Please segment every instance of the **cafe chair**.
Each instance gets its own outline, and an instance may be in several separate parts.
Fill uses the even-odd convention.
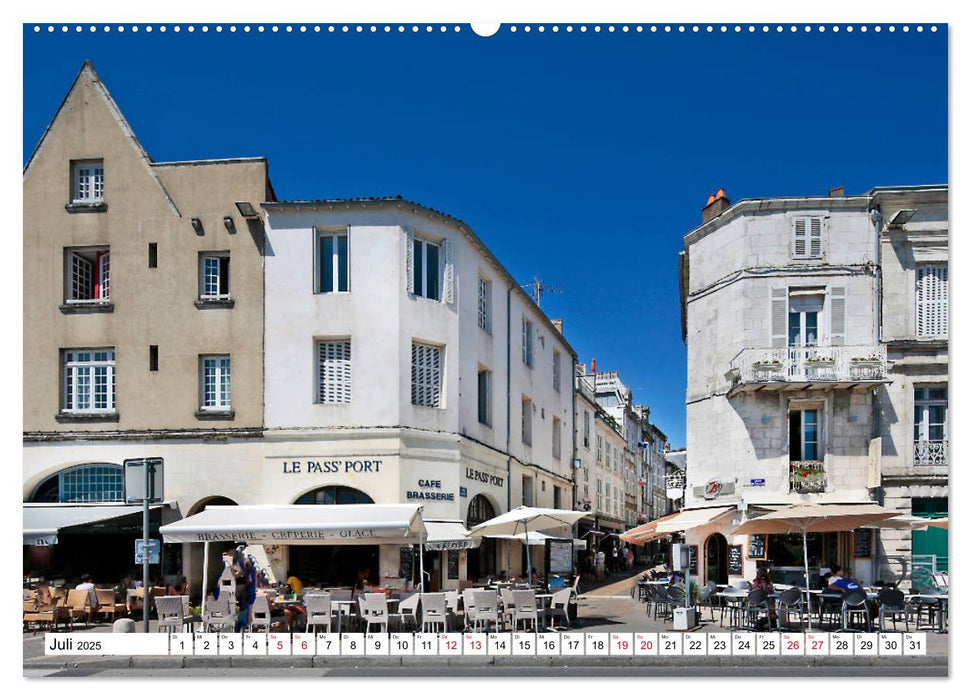
[[[897,631],[897,622],[898,616],[903,618],[905,625],[905,631],[909,632],[909,614],[906,605],[904,592],[891,588],[884,588],[880,590],[878,597],[879,607],[879,631],[884,632],[888,631],[886,624],[887,615],[889,615],[895,631]]]
[[[362,612],[362,616],[365,622],[365,632],[370,632],[372,624],[378,626],[378,631],[386,633],[388,630],[388,603],[386,595],[382,593],[366,593],[364,597],[364,606]]]
[[[307,621],[305,632],[309,632],[312,626],[316,632],[318,626],[323,626],[328,634],[331,630],[332,616],[331,594],[320,593],[318,594],[305,595],[303,600],[305,604]]]
[[[97,614],[109,616],[112,623],[119,615],[124,616],[127,614],[127,604],[116,602],[115,597],[115,593],[113,589],[96,589],[96,594],[98,603]]]
[[[214,628],[219,631],[228,626],[229,630],[234,632],[236,623],[235,614],[235,605],[231,603],[231,597],[222,592],[218,600],[211,595],[207,597],[205,607],[202,625],[205,632],[212,632]]]
[[[271,611],[269,601],[265,595],[257,595],[252,605],[251,612],[250,632],[255,632],[257,627],[262,627],[264,631],[269,632],[271,627]]]
[[[393,614],[389,614],[389,620],[395,621],[399,629],[406,629],[406,623],[410,623],[410,628],[415,630],[418,626],[418,619],[417,615],[420,599],[420,593],[415,592],[405,598],[401,599],[398,605],[398,612]]]
[[[716,589],[716,585],[714,581],[709,581],[698,590],[698,595],[696,605],[699,609],[707,607],[711,615],[711,622],[715,622],[714,611],[715,603],[713,598]]]
[[[762,615],[764,613],[767,625],[767,629],[771,629],[771,611],[766,591],[762,589],[754,589],[749,592],[745,602],[742,614],[744,622],[743,626],[747,629],[756,630]]]
[[[564,588],[559,590],[554,593],[550,602],[550,607],[543,610],[544,626],[547,626],[547,619],[549,619],[549,627],[553,627],[557,618],[562,618],[567,628],[571,626],[569,615],[569,607],[571,592],[570,588]]]
[[[519,629],[519,623],[523,622],[523,631],[526,631],[526,623],[531,621],[533,633],[537,631],[538,621],[537,606],[535,593],[530,590],[521,591],[513,589],[512,594],[515,607],[513,613],[513,627],[514,631]]]
[[[499,589],[502,607],[501,621],[504,629],[510,629],[513,625],[513,615],[515,607],[515,602],[513,597],[511,588],[504,587]]]
[[[929,628],[936,629],[935,621],[935,617],[939,609],[939,602],[936,598],[928,596],[914,595],[909,600],[907,604],[908,618],[914,615],[915,625],[915,630],[922,630],[922,617],[926,612],[926,623]]]
[[[449,591],[444,591],[446,597],[447,611],[451,623],[450,626],[453,629],[463,629],[457,625],[460,614],[459,609],[459,596],[458,591],[451,590]]]
[[[155,599],[155,605],[158,617],[158,632],[170,631],[174,633],[185,631],[186,625],[190,627],[194,621],[193,616],[187,615],[183,603],[182,596],[160,596]]]
[[[422,614],[421,614],[423,632],[436,631],[439,626],[442,632],[446,632],[447,614],[447,606],[444,593],[421,593],[420,598]]]
[[[86,627],[92,618],[94,609],[90,603],[90,596],[88,590],[83,590],[73,589],[68,592],[67,599],[67,607],[73,620],[83,619]]]
[[[844,592],[841,610],[841,631],[847,632],[853,630],[850,626],[855,621],[865,625],[865,631],[869,632],[872,627],[872,622],[869,609],[867,605],[867,595],[865,590],[861,588]]]
[[[483,631],[486,627],[494,629],[498,628],[499,615],[498,614],[498,597],[495,591],[485,590],[473,591],[472,596],[474,600],[474,610],[472,614],[473,631]]]

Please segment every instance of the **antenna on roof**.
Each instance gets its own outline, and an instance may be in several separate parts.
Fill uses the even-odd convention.
[[[547,285],[534,275],[533,282],[522,285],[522,288],[528,290],[529,295],[535,302],[538,307],[540,306],[541,298],[544,293],[562,293],[564,289]]]

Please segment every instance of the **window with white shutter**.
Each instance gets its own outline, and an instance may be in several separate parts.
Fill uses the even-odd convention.
[[[804,259],[818,259],[822,257],[822,217],[801,217],[792,219],[793,257]]]
[[[941,337],[948,335],[948,267],[946,263],[920,264],[916,269],[916,336]]]
[[[559,351],[554,350],[553,355],[553,387],[555,391],[560,392],[560,375],[561,355]]]
[[[478,327],[491,335],[492,331],[492,315],[491,310],[492,282],[480,277],[478,279]]]
[[[441,299],[442,291],[443,274],[446,267],[451,267],[447,263],[443,264],[443,246],[417,238],[412,237],[412,242],[411,246],[412,254],[409,259],[412,269],[411,275],[412,279],[411,291],[417,296],[437,301]],[[449,254],[451,246],[445,246],[445,259]]]
[[[533,323],[524,317],[522,319],[522,359],[523,363],[530,367],[533,367]]]
[[[559,418],[555,417],[554,416],[552,424],[552,457],[555,459],[561,459],[561,422]]]
[[[522,425],[521,438],[524,445],[532,445],[532,402],[528,397],[523,397],[522,402]]]
[[[770,309],[771,339],[771,347],[786,347],[788,343],[788,288],[773,288],[771,291]]]
[[[332,404],[349,403],[351,399],[351,339],[319,341],[317,345],[317,402],[323,404]]]
[[[442,351],[441,347],[417,343],[412,343],[412,403],[416,405],[436,408],[441,407]]]

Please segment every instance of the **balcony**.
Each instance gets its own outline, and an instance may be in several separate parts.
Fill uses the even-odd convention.
[[[803,494],[824,492],[826,488],[826,476],[823,461],[792,461],[790,465],[790,491]]]
[[[887,364],[886,348],[881,345],[862,346],[828,346],[761,348],[746,348],[736,355],[726,376],[733,383],[729,396],[742,392],[768,391],[785,391],[799,389],[840,389],[887,383]]]
[[[939,441],[918,441],[914,443],[914,464],[917,466],[927,466],[946,465],[949,463],[948,458],[948,440],[941,440]]]

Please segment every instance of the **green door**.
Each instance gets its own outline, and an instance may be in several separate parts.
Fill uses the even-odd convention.
[[[948,571],[948,529],[929,527],[924,531],[913,531],[912,536],[912,554],[916,556],[923,555],[935,555],[937,559],[937,567],[939,571]],[[912,515],[929,518],[946,517],[948,513],[948,498],[914,498],[912,502]]]

